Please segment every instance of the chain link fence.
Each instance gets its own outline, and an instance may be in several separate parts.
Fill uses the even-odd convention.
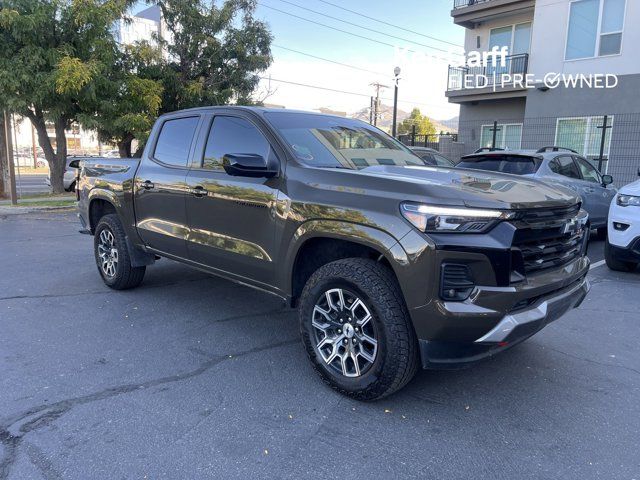
[[[616,185],[620,186],[637,180],[640,167],[640,113],[628,114],[612,114],[569,117],[549,117],[501,119],[490,118],[479,120],[459,122],[457,133],[453,134],[426,136],[414,136],[410,135],[399,136],[400,141],[407,145],[424,145],[435,149],[456,162],[464,155],[472,153],[480,148],[518,149],[535,150],[545,146],[558,146],[572,149],[589,160],[602,172],[613,175]]]

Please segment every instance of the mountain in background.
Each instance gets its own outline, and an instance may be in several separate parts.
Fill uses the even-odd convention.
[[[377,126],[383,130],[390,131],[392,125],[393,107],[385,104],[381,104],[380,113],[378,119]],[[437,120],[429,117],[435,128],[437,133],[444,132],[457,132],[458,124],[458,116],[448,120]],[[349,116],[369,123],[369,108],[367,107],[359,110]],[[397,109],[397,124],[399,124],[410,115],[410,113],[401,109]]]

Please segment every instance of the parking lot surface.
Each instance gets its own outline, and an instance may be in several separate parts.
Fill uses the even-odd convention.
[[[602,265],[602,241],[592,245],[592,290],[583,304],[518,347],[463,371],[422,371],[403,391],[376,403],[359,403],[336,394],[322,383],[309,365],[299,339],[296,312],[287,309],[278,298],[163,260],[148,268],[145,282],[137,290],[114,292],[103,285],[92,257],[92,237],[77,234],[78,226],[72,213],[0,217],[0,479],[187,478],[554,478],[597,478],[640,479],[640,274],[613,273]]]

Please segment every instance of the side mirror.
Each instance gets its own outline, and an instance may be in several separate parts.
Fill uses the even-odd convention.
[[[76,160],[72,160],[69,164],[69,168],[78,169],[80,168],[80,164],[81,160],[77,159]]]
[[[260,155],[252,154],[227,154],[223,156],[223,167],[227,174],[234,176],[238,176],[260,178],[270,178],[278,175],[278,169],[274,162],[270,162]]]
[[[602,181],[604,186],[606,186],[613,183],[613,177],[610,175],[602,175]]]

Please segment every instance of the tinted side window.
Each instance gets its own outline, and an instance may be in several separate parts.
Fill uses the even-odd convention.
[[[599,173],[597,171],[589,162],[582,158],[576,157],[575,159],[579,167],[581,173],[584,180],[597,183],[602,183]]]
[[[165,121],[161,128],[155,148],[154,154],[154,158],[166,164],[175,166],[186,167],[191,145],[199,119],[199,117],[188,117],[169,120]]]
[[[437,154],[433,154],[433,157],[435,161],[438,166],[452,166],[452,162],[450,160],[443,156]]]
[[[574,162],[572,157],[568,156],[562,156],[555,159],[554,161],[556,164],[556,168],[551,167],[554,172],[567,177],[572,178],[580,179],[580,174]]]
[[[222,169],[222,164],[223,156],[227,154],[250,154],[261,155],[264,159],[268,158],[270,149],[270,145],[266,139],[258,129],[249,121],[239,117],[219,116],[215,116],[207,141],[203,162],[203,168],[212,169]]]

